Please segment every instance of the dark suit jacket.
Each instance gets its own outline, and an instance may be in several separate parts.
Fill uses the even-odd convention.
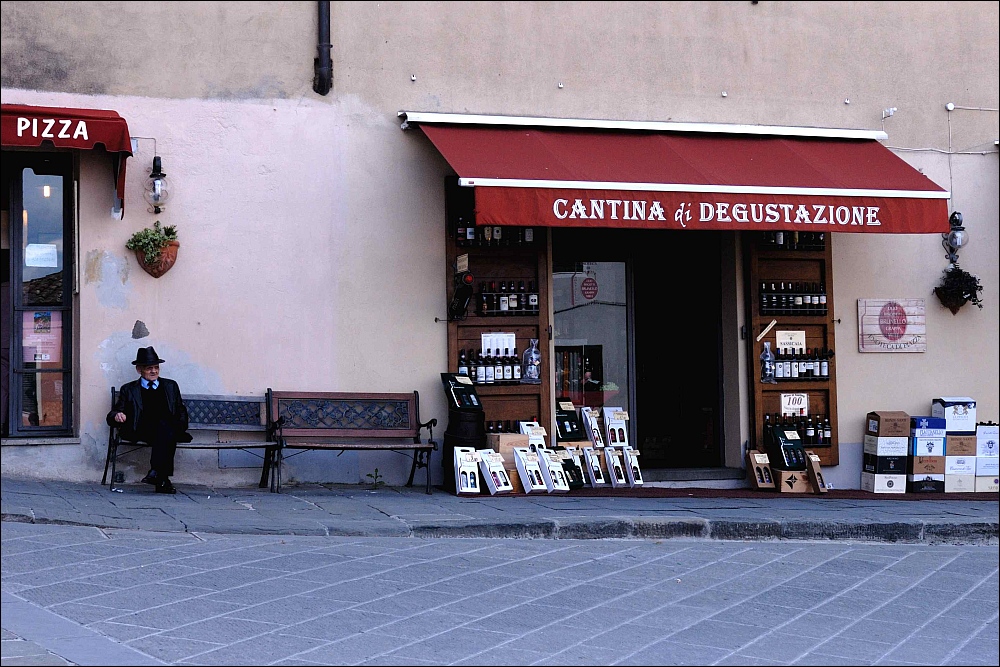
[[[140,380],[137,379],[122,386],[117,395],[116,403],[107,416],[107,424],[119,427],[123,438],[130,440],[141,439],[143,411]],[[181,395],[178,384],[171,379],[159,377],[159,386],[164,390],[168,409],[173,421],[173,436],[177,442],[191,442],[191,436],[186,433],[189,423],[188,412]],[[126,421],[120,424],[114,420],[114,415],[119,412],[126,414]]]

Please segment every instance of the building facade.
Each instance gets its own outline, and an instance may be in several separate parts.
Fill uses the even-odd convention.
[[[402,130],[399,112],[795,128],[835,128],[886,133],[879,143],[950,196],[945,214],[961,211],[969,238],[960,263],[983,284],[983,308],[968,304],[953,315],[933,294],[947,265],[939,233],[844,233],[828,234],[836,284],[829,295],[836,341],[838,460],[827,475],[839,487],[858,487],[865,413],[875,409],[928,414],[934,396],[970,396],[977,400],[980,419],[996,419],[1000,410],[998,316],[998,3],[698,2],[646,3],[329,3],[332,87],[325,95],[315,91],[319,3],[14,2],[2,3],[2,104],[115,111],[127,123],[128,147],[60,150],[44,143],[39,151],[4,145],[4,278],[40,291],[54,266],[62,282],[60,296],[4,303],[7,348],[22,355],[33,335],[59,329],[46,409],[39,360],[11,359],[2,458],[4,473],[83,481],[99,479],[105,456],[110,389],[132,379],[135,348],[152,344],[186,394],[260,394],[267,388],[321,391],[420,391],[422,419],[449,417],[439,374],[457,363],[446,332],[452,281],[446,183],[456,172],[421,129]],[[653,387],[675,387],[656,399],[668,405],[690,392],[713,396],[708,407],[694,405],[670,419],[687,421],[712,411],[703,426],[673,438],[662,467],[741,469],[744,448],[754,437],[753,359],[741,329],[749,327],[745,232],[670,231],[670,236],[587,237],[537,224],[547,247],[546,306],[556,331],[540,344],[545,360],[581,338],[577,332],[560,341],[559,299],[575,298],[574,272],[599,271],[602,292],[627,315],[625,346],[604,345],[601,390],[618,387],[630,412]],[[865,354],[859,346],[859,299],[925,299],[925,352]],[[390,484],[404,481],[410,462],[401,455],[348,452],[339,457],[317,453],[288,462],[286,480],[357,483],[378,466]],[[156,220],[176,228],[180,245],[176,265],[159,279],[142,272],[125,241]],[[250,484],[260,468],[236,456],[179,454],[177,482]],[[25,212],[33,179],[53,172],[61,178],[62,215],[36,238]],[[156,155],[168,177],[171,194],[162,212],[151,212],[142,191]],[[556,363],[545,363],[549,406],[557,400]],[[653,340],[636,356],[635,336]],[[132,468],[141,475],[145,463],[137,453]],[[555,433],[552,414],[537,415]],[[656,368],[656,379],[643,379],[643,368]]]

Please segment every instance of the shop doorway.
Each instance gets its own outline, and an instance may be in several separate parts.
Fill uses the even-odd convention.
[[[0,302],[2,368],[0,372],[3,437],[63,436],[72,434],[72,328],[74,197],[73,162],[71,153],[48,153],[4,150],[2,158],[2,290]]]
[[[723,233],[702,231],[583,229],[552,229],[555,368],[557,397],[566,396],[576,405],[621,407],[630,413],[630,439],[638,445],[646,469],[723,467],[722,373],[721,365]]]

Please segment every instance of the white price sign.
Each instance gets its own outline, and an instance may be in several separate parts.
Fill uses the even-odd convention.
[[[781,393],[781,414],[805,415],[809,415],[809,396],[805,393]]]

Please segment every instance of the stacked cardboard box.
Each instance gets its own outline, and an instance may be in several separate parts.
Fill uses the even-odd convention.
[[[1000,425],[990,423],[976,425],[976,443],[977,449],[975,487],[975,492],[1000,492]]]
[[[899,411],[874,411],[867,414],[864,440],[861,488],[876,493],[905,493],[907,486],[908,439],[910,432],[910,418],[907,413]]]
[[[945,423],[943,419],[930,416],[912,416],[910,420],[910,438],[909,442],[910,456],[908,463],[908,489],[912,492],[922,492],[941,493],[945,491],[945,477],[947,466],[947,444]]]
[[[933,418],[942,420],[946,435],[945,455],[946,460],[945,471],[945,492],[975,492],[976,461],[977,457],[975,444],[976,424],[976,401],[969,397],[939,397],[932,400],[931,413]]]

